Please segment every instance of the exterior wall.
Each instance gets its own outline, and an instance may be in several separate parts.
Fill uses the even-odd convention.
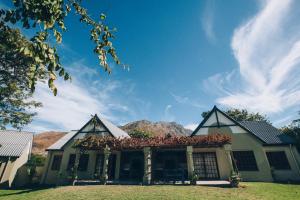
[[[299,166],[297,162],[295,153],[293,148],[290,148],[290,146],[267,146],[263,148],[265,152],[280,151],[284,151],[286,155],[288,161],[291,168],[292,169],[284,170],[274,170],[273,174],[274,180],[279,181],[300,181],[300,171]]]
[[[230,135],[232,138],[232,151],[253,151],[256,160],[258,171],[240,171],[241,176],[244,181],[264,181],[269,182],[274,181],[269,163],[266,155],[266,151],[285,151],[289,162],[291,166],[291,170],[278,170],[274,172],[276,180],[280,181],[295,180],[300,180],[299,168],[300,160],[300,156],[295,147],[294,146],[291,148],[294,154],[294,159],[289,146],[263,146],[263,143],[255,136],[249,133],[242,128],[238,126],[232,121],[217,110],[218,118],[220,124],[225,125],[231,125],[233,126],[219,127],[209,127],[201,128],[197,133],[197,135],[201,135],[217,133]],[[205,126],[217,125],[217,119],[215,114],[213,113],[209,119],[204,123],[204,127]]]
[[[217,160],[218,168],[220,179],[224,180],[228,180],[231,174],[231,169],[230,165],[229,160],[223,147],[219,147],[221,148],[193,148],[193,152],[195,153],[200,152],[215,152]]]
[[[50,185],[57,184],[57,180],[59,179],[59,170],[55,171],[50,169],[53,161],[54,155],[61,155],[64,153],[61,151],[48,151],[47,159],[44,171],[44,174],[41,182],[43,183],[41,184],[48,184]]]
[[[43,179],[42,183],[47,184],[66,184],[70,183],[71,179],[71,172],[67,170],[69,159],[70,154],[76,154],[76,150],[72,147],[73,143],[71,142],[65,146],[64,151],[48,151],[48,158],[46,158],[50,161],[45,165],[47,169],[49,170],[45,169],[44,181]],[[96,159],[96,155],[102,152],[92,151],[86,151],[85,154],[89,154],[89,159],[87,169],[86,171],[78,171],[77,173],[78,179],[85,179],[89,180],[94,179],[95,171]],[[62,159],[60,167],[60,170],[56,171],[51,170],[51,167],[53,160],[54,155],[62,155]]]

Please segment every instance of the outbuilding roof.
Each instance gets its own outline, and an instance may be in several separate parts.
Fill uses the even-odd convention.
[[[12,157],[19,157],[27,146],[28,144],[31,145],[32,145],[33,137],[33,133],[29,132],[9,130],[3,130],[5,131],[0,131],[0,156],[7,157],[7,156]]]
[[[262,121],[240,121],[242,122],[238,122],[247,129],[253,134],[258,137],[267,144],[293,144],[296,142],[288,135],[283,133],[279,130],[270,124],[266,122]]]

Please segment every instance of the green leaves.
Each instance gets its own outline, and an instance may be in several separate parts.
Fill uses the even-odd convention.
[[[54,95],[57,95],[57,89],[55,83],[57,77],[61,77],[64,81],[71,80],[71,76],[60,64],[60,56],[56,50],[56,45],[62,43],[62,33],[66,31],[65,22],[65,18],[68,13],[72,11],[79,16],[80,22],[86,24],[91,33],[88,36],[95,46],[93,50],[99,60],[99,63],[107,73],[111,73],[111,69],[109,66],[109,60],[113,60],[119,65],[121,63],[117,56],[112,40],[114,37],[113,33],[117,29],[112,29],[105,23],[106,15],[102,13],[95,19],[89,16],[87,10],[81,4],[81,0],[28,0],[24,1],[18,0],[13,0],[13,7],[10,9],[0,9],[0,59],[1,63],[0,68],[2,70],[0,76],[0,109],[4,104],[2,103],[3,93],[7,100],[6,105],[11,106],[11,110],[4,111],[7,113],[0,113],[0,128],[5,127],[6,124],[13,124],[14,127],[21,127],[25,124],[30,122],[35,113],[25,111],[30,106],[38,105],[37,103],[27,104],[38,82],[47,83]],[[34,31],[39,31],[32,37],[27,39],[16,27],[20,27],[23,29],[30,29]],[[53,46],[52,39],[51,35],[53,35],[56,42]],[[5,87],[4,85],[11,82],[15,83]],[[16,102],[9,102],[11,98],[16,100]],[[6,69],[2,69],[5,64]],[[16,74],[11,74],[14,72],[19,72]],[[18,113],[14,112],[18,109]]]
[[[106,19],[106,15],[102,13],[100,15],[100,19],[103,20],[105,20]]]
[[[53,29],[54,35],[56,39],[57,43],[61,43],[62,41],[62,36],[60,32],[59,32],[55,29],[54,30]]]

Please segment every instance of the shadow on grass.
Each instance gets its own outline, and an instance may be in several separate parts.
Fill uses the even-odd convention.
[[[2,190],[2,189],[0,190],[5,191],[8,193],[1,194],[0,192],[0,197],[11,196],[13,195],[26,194],[33,192],[40,191],[52,188],[55,188],[55,186],[41,186],[37,185],[37,186],[24,187],[20,187],[11,189],[7,188]]]

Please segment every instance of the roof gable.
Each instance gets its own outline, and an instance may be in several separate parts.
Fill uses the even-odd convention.
[[[213,108],[202,121],[197,128],[193,131],[192,136],[194,135],[201,134],[201,129],[216,128],[226,127],[230,128],[233,132],[244,132],[248,131],[246,130],[235,120],[219,109],[215,106]]]
[[[68,143],[73,139],[81,139],[88,135],[93,135],[110,136],[118,138],[126,137],[130,137],[127,133],[107,120],[103,118],[100,119],[97,115],[94,115],[80,130],[76,131],[72,131],[70,132],[60,139],[55,143],[48,148],[47,150],[62,150],[64,146]]]
[[[228,127],[235,132],[239,132],[243,131],[252,135],[261,142],[266,145],[281,144],[294,144],[294,140],[287,135],[282,133],[277,129],[270,124],[266,122],[262,121],[246,121],[240,122],[235,120],[224,112],[219,109],[215,105],[210,112],[203,120],[191,135],[192,136],[201,133],[201,129],[210,128],[215,127],[213,128]]]

